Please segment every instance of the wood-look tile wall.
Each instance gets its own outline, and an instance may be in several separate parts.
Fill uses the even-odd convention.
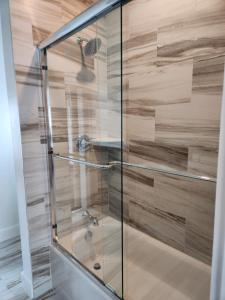
[[[51,229],[50,224],[50,220],[46,155],[46,140],[43,134],[40,121],[42,121],[43,113],[42,104],[41,85],[40,68],[36,53],[36,44],[59,28],[96,1],[90,0],[83,1],[77,0],[56,0],[52,1],[44,0],[10,0],[14,59],[16,71],[17,89],[17,94],[19,105],[23,150],[26,197],[30,236],[30,245],[32,257],[33,278],[33,282],[35,297],[49,289],[51,285],[49,253],[50,235]],[[71,49],[71,44],[66,54],[69,56]]]
[[[125,135],[127,150],[126,155],[129,162],[142,164],[155,163],[159,167],[169,167],[199,175],[216,177],[217,165],[220,113],[224,71],[225,41],[223,33],[225,28],[225,2],[221,0],[142,0],[134,0],[123,7],[124,37],[124,111]],[[129,223],[150,235],[207,263],[211,261],[213,231],[215,192],[216,184],[171,176],[157,175],[147,171],[130,170],[124,174],[124,201],[126,205],[126,218]]]

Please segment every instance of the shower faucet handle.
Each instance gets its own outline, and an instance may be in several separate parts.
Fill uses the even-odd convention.
[[[91,146],[90,138],[86,135],[83,135],[79,137],[76,142],[76,146],[77,150],[81,152],[85,152],[89,150]]]

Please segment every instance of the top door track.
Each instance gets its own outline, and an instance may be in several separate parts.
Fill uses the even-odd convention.
[[[121,4],[126,2],[127,1],[119,0],[101,0],[96,3],[79,15],[73,19],[72,20],[39,44],[38,49],[43,50],[49,48],[72,35],[88,25],[94,22],[98,19],[121,5]]]

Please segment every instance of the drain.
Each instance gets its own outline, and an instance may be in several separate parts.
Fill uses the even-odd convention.
[[[101,268],[101,267],[100,263],[95,263],[94,266],[95,271],[96,270],[100,270]]]

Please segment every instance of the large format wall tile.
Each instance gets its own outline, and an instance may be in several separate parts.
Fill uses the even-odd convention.
[[[184,251],[185,235],[185,219],[166,212],[150,206],[146,207],[141,206],[138,202],[129,201],[129,222],[140,230],[141,230],[154,237],[180,250]]]
[[[154,141],[150,142],[142,140],[136,139],[138,140],[130,140],[129,145],[129,162],[133,154],[136,158],[132,160],[135,161],[137,157],[143,159],[143,160],[165,165],[169,167],[176,167],[176,169],[186,170],[187,168],[188,156],[189,152],[187,147],[183,146],[177,147],[178,146],[169,145],[161,143],[158,143]]]
[[[193,60],[188,60],[190,61],[173,64],[170,66],[155,67],[151,68],[151,66],[146,66],[145,62],[143,65],[147,68],[143,73],[143,69],[140,75],[139,71],[132,76],[129,76],[129,101],[133,101],[141,105],[155,106],[172,104],[176,104],[190,102],[191,97],[192,85],[192,80]]]
[[[216,178],[221,104],[224,73],[225,40],[223,35],[225,23],[225,5],[223,0],[193,0],[189,1],[163,0],[133,0],[123,7],[123,21],[124,29],[123,36],[124,46],[123,60],[124,66],[123,86],[124,104],[123,111],[125,147],[126,151],[125,157],[128,162],[161,168],[170,168],[204,176],[211,176]],[[132,178],[124,171],[124,197],[126,217],[126,221],[140,229],[174,247],[181,249],[186,253],[210,264],[211,258],[213,227],[214,217],[215,183],[207,183],[168,176],[157,175],[150,172],[154,182],[153,186],[144,183],[141,177]],[[176,228],[164,236],[167,229],[163,229],[164,219],[161,224],[157,215],[158,209],[184,219],[183,230],[180,236],[176,235]],[[172,227],[172,220],[167,217],[167,221]],[[175,242],[170,241],[169,236],[174,236]],[[182,235],[183,246],[179,247]],[[134,174],[138,172],[143,175],[142,171],[135,170]]]
[[[65,6],[69,5],[68,1],[62,0],[47,1],[45,0],[10,0],[13,45],[14,59],[16,71],[17,90],[22,136],[22,144],[24,164],[24,171],[26,195],[30,240],[30,245],[32,260],[33,277],[34,295],[38,296],[51,288],[50,266],[49,255],[50,236],[51,230],[49,205],[46,152],[46,138],[44,130],[41,85],[40,69],[35,45],[50,34],[54,32],[64,24],[87,7],[91,5],[92,1],[76,1],[70,2],[70,7],[75,8],[65,17]],[[59,139],[59,149],[65,149],[65,145],[61,141],[61,137],[65,135],[66,131],[66,125],[60,128],[61,118],[59,111],[63,106],[58,106],[60,95],[62,98],[65,88],[61,74],[56,74],[50,74],[50,78],[54,77],[51,91],[54,98],[58,95],[54,116],[57,121],[57,133],[56,135]],[[69,39],[68,43],[55,54],[63,58],[68,55],[67,65],[70,63],[73,50],[77,55],[79,54],[77,44]]]
[[[218,103],[218,95],[221,96],[222,91],[223,87],[224,67],[225,58],[224,54],[213,58],[209,56],[202,59],[198,58],[194,59],[193,68],[193,84],[192,86],[193,96],[198,95],[203,95],[208,98],[215,103],[216,100]],[[219,118],[217,105],[215,111],[212,112],[212,117],[215,116],[217,120]]]
[[[125,168],[124,173],[124,197],[126,217],[126,221],[130,224],[158,239],[182,251],[206,262],[211,262],[213,230],[214,212],[215,184],[207,182],[181,178],[182,177],[155,174],[146,170],[129,170],[129,173]],[[143,161],[137,160],[135,161],[143,164]],[[166,230],[167,225],[172,232]],[[176,236],[177,229],[180,235]],[[114,185],[115,190],[117,185]]]

